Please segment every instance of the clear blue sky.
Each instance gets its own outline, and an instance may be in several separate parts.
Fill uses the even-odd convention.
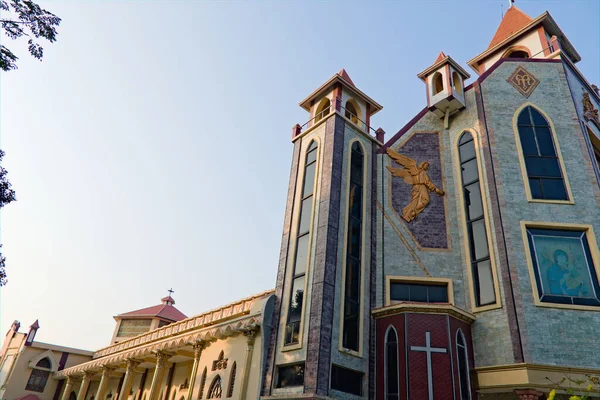
[[[43,63],[29,57],[24,48],[2,37],[4,43],[20,56],[19,70],[1,74],[0,120],[1,146],[7,153],[4,163],[19,199],[2,210],[1,233],[8,265],[9,285],[2,289],[0,330],[4,333],[15,318],[26,327],[39,317],[41,327],[37,340],[91,349],[108,345],[114,326],[113,315],[156,304],[173,286],[178,308],[189,316],[273,287],[276,275],[292,146],[290,142],[292,126],[309,118],[297,103],[340,69],[345,67],[358,87],[385,107],[373,120],[374,127],[382,126],[391,136],[426,105],[424,85],[415,75],[432,64],[441,49],[463,65],[486,48],[500,21],[502,4],[506,12],[508,1],[403,1],[359,2],[343,1],[313,1],[195,2],[173,1],[43,1],[39,4],[63,18],[57,43],[46,45]],[[599,84],[599,1],[534,1],[516,0],[516,5],[533,18],[548,9],[584,59],[577,65],[591,83]]]

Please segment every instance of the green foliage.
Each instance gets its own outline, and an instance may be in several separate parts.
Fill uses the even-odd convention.
[[[28,49],[31,55],[41,61],[43,57],[43,47],[34,39],[44,38],[51,42],[56,41],[57,32],[56,27],[60,24],[61,19],[55,15],[43,9],[31,0],[0,0],[0,11],[2,18],[0,18],[0,25],[4,34],[14,40],[18,39],[24,36],[28,37]],[[16,62],[19,58],[4,45],[0,45],[0,69],[4,71],[9,71],[17,68]]]
[[[556,391],[559,390],[566,392],[569,396],[569,400],[589,400],[592,393],[597,392],[600,388],[600,377],[587,374],[585,379],[574,379],[567,375],[557,382],[554,382],[548,378],[547,378],[556,388],[549,393],[547,400],[555,400],[557,395]],[[586,386],[584,393],[581,389],[576,390],[571,387],[571,385],[576,385],[577,387]],[[583,394],[575,394],[578,392]],[[568,387],[564,386],[568,384]]]
[[[0,166],[0,209],[11,202],[16,200],[15,191],[11,187],[11,185],[7,178],[7,170]],[[5,258],[0,252],[0,286],[4,286],[7,282],[6,278],[7,278],[5,267]],[[5,153],[0,149],[0,163]],[[2,246],[0,243],[0,249]]]

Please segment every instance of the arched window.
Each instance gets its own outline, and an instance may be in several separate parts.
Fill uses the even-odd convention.
[[[456,71],[452,73],[452,80],[454,89],[457,93],[462,94],[462,83],[458,73]]]
[[[331,103],[329,99],[327,98],[323,98],[325,99],[322,99],[317,108],[315,114],[315,123],[319,121],[330,113],[331,107]]]
[[[25,390],[33,391],[43,393],[51,372],[51,361],[46,357],[36,363],[36,366],[32,370],[28,381]]]
[[[228,388],[228,392],[227,397],[232,397],[234,389],[235,380],[236,376],[236,363],[234,360],[230,374],[230,376]]]
[[[291,288],[287,318],[287,322],[284,334],[284,345],[290,345],[299,343],[300,327],[302,317],[306,270],[307,268],[309,256],[309,243],[312,221],[312,212],[313,208],[318,148],[317,142],[313,141],[310,144],[306,152],[304,172],[296,240],[296,249],[294,258],[293,277]]]
[[[217,398],[221,398],[222,393],[222,389],[221,378],[218,374],[214,379],[210,387],[208,394],[207,399]]]
[[[174,390],[172,398],[172,400],[175,400],[176,398],[176,390]]]
[[[72,391],[69,396],[69,400],[77,400],[77,396],[75,392],[73,391]]]
[[[495,285],[493,277],[486,227],[485,214],[483,204],[477,157],[473,137],[467,130],[462,135],[459,141],[459,152],[461,171],[461,180],[464,198],[464,202],[467,231],[467,237],[470,251],[471,271],[475,294],[475,302],[478,307],[492,304],[496,302]]]
[[[198,397],[199,400],[203,398],[203,392],[205,387],[207,376],[207,367],[205,367],[202,374],[200,384],[199,390]]]
[[[548,121],[543,117],[541,113],[531,106],[526,106],[518,116],[517,126],[531,193],[532,199],[559,200],[568,200],[568,197],[563,174]]]
[[[51,369],[51,364],[50,360],[46,357],[42,359],[36,364],[36,367]]]
[[[385,352],[384,356],[385,370],[385,385],[386,400],[398,400],[399,398],[398,350],[398,342],[397,333],[392,325],[388,329],[385,340]]]
[[[348,100],[346,103],[345,108],[345,117],[351,120],[353,123],[358,124],[359,120],[358,119],[358,107],[352,100]]]
[[[441,73],[440,72],[436,72],[433,76],[432,80],[433,94],[434,95],[435,95],[443,91],[443,78]]]
[[[530,54],[529,53],[526,49],[522,48],[512,48],[507,51],[504,54],[502,58],[516,58],[525,59],[530,58]]]
[[[470,380],[469,371],[468,356],[465,337],[460,329],[457,332],[456,344],[457,350],[457,357],[459,376],[460,400],[471,400],[471,395]]]
[[[346,259],[343,317],[343,330],[342,347],[359,352],[360,330],[361,288],[362,233],[363,193],[363,183],[364,157],[362,148],[358,142],[354,142],[351,147],[349,184]]]

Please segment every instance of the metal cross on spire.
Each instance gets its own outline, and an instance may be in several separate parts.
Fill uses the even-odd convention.
[[[171,296],[174,292],[174,291],[172,288],[167,290],[169,292],[169,296]]]

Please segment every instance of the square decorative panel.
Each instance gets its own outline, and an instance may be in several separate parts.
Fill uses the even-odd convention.
[[[528,98],[535,89],[540,82],[538,79],[521,66],[518,66],[516,69],[507,80],[510,84],[514,87],[523,95]]]

